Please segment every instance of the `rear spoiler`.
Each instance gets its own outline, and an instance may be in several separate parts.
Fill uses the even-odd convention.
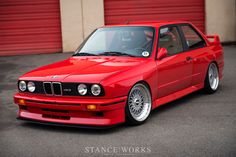
[[[206,37],[208,40],[210,45],[219,45],[220,43],[220,39],[218,35],[206,35]]]

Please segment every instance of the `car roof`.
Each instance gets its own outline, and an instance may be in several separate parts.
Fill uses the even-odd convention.
[[[173,21],[127,21],[126,23],[122,24],[113,24],[103,26],[105,27],[112,27],[127,26],[144,26],[159,27],[166,25],[179,24],[181,24],[186,23],[191,24],[190,22],[186,21],[179,21],[175,20]]]

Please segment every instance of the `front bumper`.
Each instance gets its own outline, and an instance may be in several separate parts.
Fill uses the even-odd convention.
[[[88,99],[83,99],[70,96],[70,97],[61,96],[61,97],[38,95],[27,93],[17,93],[14,97],[14,101],[19,107],[18,118],[20,119],[37,121],[42,122],[47,122],[70,125],[76,125],[99,126],[110,126],[121,123],[125,122],[125,107],[127,96],[111,99],[104,99],[100,98]],[[92,110],[88,110],[86,105],[96,105],[96,109]],[[19,100],[24,100],[24,103],[19,103]]]

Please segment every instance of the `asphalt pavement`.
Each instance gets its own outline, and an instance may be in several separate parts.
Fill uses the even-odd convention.
[[[200,91],[196,92],[185,97],[165,105],[154,110],[146,123],[140,126],[133,127],[122,125],[111,129],[103,130],[72,128],[33,124],[16,120],[17,111],[17,107],[13,102],[13,95],[17,90],[16,82],[18,77],[22,74],[37,67],[67,58],[72,53],[56,54],[28,55],[24,56],[0,57],[0,157],[13,157],[11,156],[24,157],[32,156],[37,157],[59,157],[66,156],[71,157],[94,156],[144,156],[167,157],[171,156],[184,157],[194,156],[199,157],[211,156],[232,157],[236,157],[236,46],[228,46],[224,47],[225,57],[225,62],[224,77],[220,84],[218,92],[212,95],[207,95]]]

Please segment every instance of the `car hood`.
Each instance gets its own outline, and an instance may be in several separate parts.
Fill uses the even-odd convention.
[[[118,56],[120,57],[112,56],[107,57],[105,56],[82,56],[78,57],[72,57],[68,59],[58,62],[45,66],[39,68],[27,73],[19,78],[22,80],[48,81],[71,82],[81,82],[94,83],[98,83],[104,79],[109,77],[120,72],[128,70],[131,68],[147,62],[148,58],[140,58],[128,57]]]

